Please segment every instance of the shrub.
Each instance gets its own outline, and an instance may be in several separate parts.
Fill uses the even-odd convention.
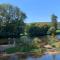
[[[16,47],[20,47],[25,46],[31,47],[31,45],[32,39],[30,37],[26,36],[22,36],[16,40]]]
[[[37,48],[36,49],[41,47],[40,42],[41,44],[41,40],[40,39],[36,37],[36,38],[33,39],[32,44],[33,48]]]
[[[16,51],[20,50],[14,47],[12,47],[7,49],[6,48],[5,52],[8,53],[8,54],[18,52]]]
[[[46,35],[49,28],[48,25],[38,26],[34,25],[30,27],[28,31],[28,35],[31,37],[38,37]]]
[[[19,52],[28,52],[32,50],[33,49],[25,46],[19,48],[18,47],[14,47],[8,48],[4,51],[9,54]]]
[[[56,34],[56,30],[55,27],[50,27],[49,31],[52,36],[54,36]]]

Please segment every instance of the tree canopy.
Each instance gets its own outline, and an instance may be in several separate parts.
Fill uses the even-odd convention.
[[[21,9],[17,7],[9,4],[0,4],[0,37],[19,37],[20,35],[20,33],[22,33],[24,29],[25,23],[24,22],[25,17],[26,19],[26,14],[20,10]]]

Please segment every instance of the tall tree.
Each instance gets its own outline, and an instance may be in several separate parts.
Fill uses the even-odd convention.
[[[54,14],[52,14],[51,18],[52,22],[52,26],[56,28],[54,29],[57,29],[57,16]]]
[[[7,37],[12,37],[10,36],[14,37],[18,37],[20,34],[21,33],[23,32],[25,23],[24,22],[25,17],[26,19],[26,14],[23,12],[17,7],[13,6],[9,4],[0,4],[0,28],[1,26],[0,32],[0,36],[5,36],[7,35]],[[3,35],[2,34],[3,32]],[[4,34],[5,34],[6,35],[4,35]]]

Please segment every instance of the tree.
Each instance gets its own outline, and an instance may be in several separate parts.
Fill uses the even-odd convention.
[[[33,24],[34,25],[30,25],[32,26],[28,29],[28,35],[31,37],[38,37],[46,35],[49,28],[49,26],[48,25],[38,26],[37,26]]]
[[[57,16],[54,14],[52,14],[51,18],[52,22],[52,26],[56,27],[54,28],[57,29]]]
[[[26,19],[26,14],[23,12],[17,7],[13,6],[9,4],[0,4],[0,37],[19,37],[21,32],[22,33],[23,33],[25,24],[24,21],[25,17]]]

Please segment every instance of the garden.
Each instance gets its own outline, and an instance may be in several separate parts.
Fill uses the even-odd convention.
[[[7,4],[0,4],[1,13],[0,14],[0,39],[1,41],[0,42],[2,42],[1,38],[2,40],[2,38],[6,39],[7,38],[8,43],[9,41],[12,42],[11,38],[12,40],[14,38],[16,39],[14,39],[15,43],[14,47],[10,47],[2,51],[5,52],[2,54],[15,54],[19,53],[21,57],[22,54],[24,57],[24,53],[25,55],[29,54],[27,55],[37,56],[41,56],[45,54],[47,52],[48,53],[52,51],[56,51],[54,50],[58,51],[60,48],[60,42],[56,37],[56,35],[60,33],[60,30],[57,29],[57,23],[58,25],[57,20],[57,16],[53,14],[51,18],[51,24],[43,23],[45,24],[36,23],[32,23],[28,24],[23,21],[27,18],[26,14],[17,7]],[[4,40],[3,40],[4,42],[6,41]],[[48,46],[48,47],[45,46],[49,45]],[[9,40],[10,37],[11,39]],[[2,52],[1,50],[0,52]],[[53,50],[50,50],[51,49]]]

